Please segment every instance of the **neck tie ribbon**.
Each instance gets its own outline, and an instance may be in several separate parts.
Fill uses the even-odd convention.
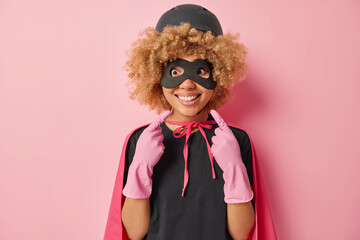
[[[188,168],[188,141],[192,131],[194,128],[198,128],[200,132],[204,138],[206,142],[209,157],[212,169],[212,175],[214,180],[216,177],[215,173],[213,160],[213,156],[211,152],[211,148],[203,128],[210,129],[213,127],[209,124],[216,124],[216,121],[212,120],[210,121],[204,121],[196,122],[198,121],[187,122],[165,121],[165,122],[176,125],[180,125],[180,127],[176,128],[173,132],[173,136],[176,138],[180,138],[186,135],[186,138],[184,147],[183,152],[185,164],[184,173],[184,182],[182,192],[182,196],[184,196],[185,191],[188,181],[189,177]]]

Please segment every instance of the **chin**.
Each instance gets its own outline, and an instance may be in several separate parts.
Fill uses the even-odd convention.
[[[206,115],[207,118],[207,112],[203,110],[201,110],[202,108],[199,109],[194,109],[182,110],[178,111],[179,114],[184,117],[188,118],[192,117],[191,118],[199,116],[199,117],[203,115]],[[199,113],[200,111],[200,115]]]

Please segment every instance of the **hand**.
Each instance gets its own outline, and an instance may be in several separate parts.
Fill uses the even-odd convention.
[[[219,127],[215,129],[215,136],[212,137],[212,143],[211,151],[216,161],[220,167],[223,171],[224,186],[225,202],[228,203],[238,203],[247,202],[251,200],[253,196],[246,169],[242,161],[240,149],[239,144],[237,140],[232,132],[225,122],[221,117],[215,110],[211,110],[211,114],[219,126]]]
[[[123,194],[128,197],[136,199],[140,199],[149,198],[151,194],[152,188],[152,178],[153,168],[160,159],[164,151],[164,146],[162,142],[164,137],[161,132],[162,130],[160,124],[171,114],[170,110],[163,113],[148,126],[142,133],[137,141],[136,148],[132,163],[129,168],[127,182],[123,190]]]

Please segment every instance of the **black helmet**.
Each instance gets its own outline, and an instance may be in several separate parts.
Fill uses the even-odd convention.
[[[190,24],[190,26],[198,30],[206,32],[207,31],[211,31],[214,36],[223,35],[222,29],[219,21],[215,15],[202,6],[190,4],[182,4],[184,5],[179,5],[169,10],[162,15],[159,20],[155,28],[156,32],[162,32],[165,27],[169,25],[178,26],[182,23],[186,22]]]

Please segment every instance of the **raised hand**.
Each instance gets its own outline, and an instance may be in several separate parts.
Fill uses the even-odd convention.
[[[231,130],[226,123],[221,117],[215,110],[211,110],[211,114],[219,126],[219,127],[215,129],[215,136],[212,137],[213,144],[211,148],[211,151],[216,161],[220,167],[223,171],[224,187],[224,191],[225,197],[224,201],[227,203],[241,203],[250,201],[253,197],[253,193],[250,185],[246,169],[242,161],[240,149],[239,144],[237,140]]]
[[[149,198],[151,194],[152,188],[152,178],[153,168],[161,157],[164,151],[164,146],[162,142],[164,137],[162,136],[160,124],[172,113],[170,111],[166,111],[160,115],[143,131],[138,140],[134,156],[128,172],[127,182],[123,190],[123,194],[128,197],[136,199],[140,199]]]

